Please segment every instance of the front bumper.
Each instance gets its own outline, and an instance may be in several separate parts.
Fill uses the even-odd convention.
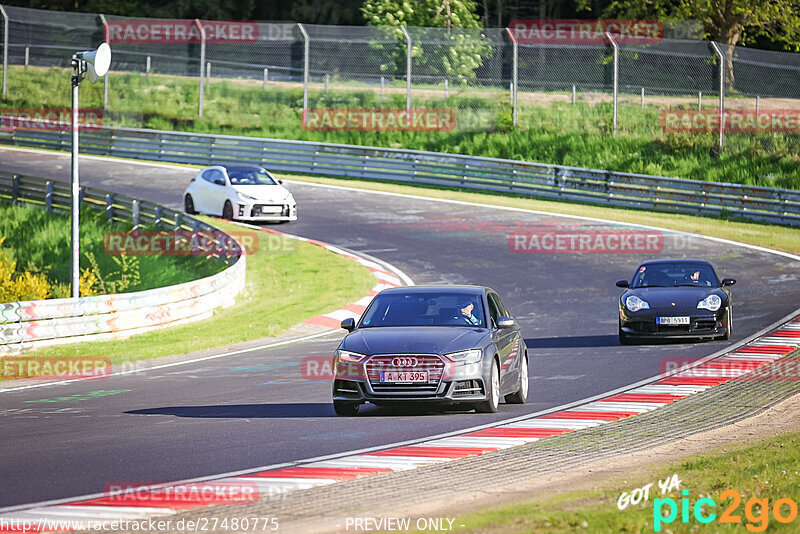
[[[629,337],[636,338],[652,338],[693,339],[715,337],[726,335],[728,320],[727,307],[718,311],[699,314],[685,313],[690,317],[688,325],[662,325],[656,324],[656,313],[644,315],[638,314],[632,315],[624,312],[620,312],[620,331]]]
[[[281,222],[289,222],[297,220],[297,211],[296,204],[269,204],[254,202],[251,203],[239,201],[234,206],[234,219],[242,221]]]
[[[390,358],[397,355],[376,355],[359,364],[344,363],[337,359],[335,363],[332,396],[334,400],[377,403],[404,402],[416,402],[453,404],[463,402],[477,402],[487,399],[482,362],[468,365],[459,365],[439,355],[411,355],[411,356],[433,362],[430,366],[421,366],[429,371],[429,382],[417,383],[398,383],[388,384],[379,380],[380,369],[406,371],[414,369],[397,369],[377,366],[382,358]],[[435,363],[434,359],[441,361],[440,365]]]

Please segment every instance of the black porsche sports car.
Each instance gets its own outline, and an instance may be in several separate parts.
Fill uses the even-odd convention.
[[[527,352],[519,327],[495,291],[489,288],[472,286],[417,286],[387,289],[376,295],[358,322],[352,319],[342,320],[342,327],[350,332],[342,341],[334,357],[333,405],[338,415],[356,415],[361,404],[368,402],[378,405],[415,402],[468,405],[480,412],[497,412],[501,394],[507,403],[525,403],[528,390],[528,367]]]
[[[731,297],[728,287],[735,284],[736,280],[727,278],[720,281],[710,263],[698,260],[655,260],[641,263],[629,284],[628,280],[617,280],[616,286],[627,289],[619,299],[619,341],[625,345],[635,338],[712,338],[729,339],[732,331]]]

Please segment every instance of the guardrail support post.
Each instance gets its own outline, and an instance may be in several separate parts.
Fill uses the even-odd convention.
[[[182,215],[180,212],[176,212],[175,215],[175,226],[174,230],[178,232],[181,228],[182,224]]]
[[[47,213],[51,213],[52,211],[53,182],[47,180],[46,184],[45,201],[45,209]]]
[[[132,200],[132,230],[137,231],[139,226],[140,212],[139,200]]]
[[[304,112],[308,110],[308,96],[309,72],[310,37],[301,23],[298,23],[298,27],[304,39],[304,56],[303,79],[304,90],[303,91],[303,110]]]
[[[719,59],[719,150],[722,151],[724,144],[724,105],[725,63],[723,54],[717,43],[711,40],[711,44],[715,52]]]
[[[204,100],[204,72],[206,48],[205,49],[206,41],[206,36],[205,31],[198,18],[193,21],[199,29],[201,38],[200,60],[199,71],[199,101],[198,116],[202,118],[203,114]]]
[[[159,229],[161,224],[162,214],[162,210],[160,206],[156,206],[154,214],[154,224],[157,230],[158,229]]]
[[[411,98],[412,76],[412,40],[407,30],[406,26],[401,26],[402,31],[406,39],[407,49],[406,83],[407,87],[406,102],[406,109],[408,112],[411,108]]]
[[[613,48],[613,134],[615,135],[617,131],[618,117],[618,45],[609,32],[606,32],[606,36]]]
[[[107,221],[109,223],[113,222],[114,215],[113,200],[113,194],[106,194],[105,198],[106,200],[106,209],[105,207]]]
[[[5,100],[7,95],[8,62],[8,47],[9,19],[7,13],[1,4],[0,6],[0,13],[4,19],[3,26],[3,76],[2,95],[2,99]]]
[[[19,176],[15,174],[12,178],[12,204],[16,204],[18,200],[19,196]]]
[[[513,59],[512,82],[512,93],[511,97],[512,111],[512,125],[517,126],[517,104],[518,82],[518,43],[510,28],[506,28],[509,37],[513,44]]]

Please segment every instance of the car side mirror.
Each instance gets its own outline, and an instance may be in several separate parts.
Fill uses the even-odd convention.
[[[283,182],[280,178],[279,180],[278,178],[277,183],[282,185],[283,183]]]
[[[726,278],[722,280],[721,285],[724,286],[732,286],[736,284],[736,279]]]
[[[616,286],[622,288],[628,288],[629,286],[629,282],[626,280],[617,280],[616,282]]]
[[[501,329],[512,328],[517,326],[517,322],[513,318],[509,317],[502,316],[498,317],[497,326]]]
[[[225,182],[221,179],[216,179],[215,181],[214,179],[214,184],[222,186],[226,185],[225,184]]]
[[[355,328],[355,320],[352,318],[346,318],[341,321],[341,328],[347,330],[348,332],[352,332]]]

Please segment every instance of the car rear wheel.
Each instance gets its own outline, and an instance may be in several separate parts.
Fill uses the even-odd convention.
[[[184,209],[185,213],[192,215],[196,214],[197,212],[195,210],[192,197],[188,194],[186,194],[185,197],[184,202],[185,206]]]
[[[494,413],[498,411],[500,394],[499,373],[499,368],[497,362],[493,362],[491,368],[490,377],[486,384],[486,394],[487,400],[477,403],[475,410],[480,413]]]
[[[232,220],[233,218],[233,210],[231,202],[226,200],[225,204],[224,205],[222,214],[222,218],[228,220]]]
[[[354,402],[346,401],[339,401],[333,400],[334,409],[335,413],[340,416],[355,416],[358,412],[359,404]]]
[[[528,377],[528,367],[527,354],[524,354],[520,363],[520,372],[518,389],[515,393],[504,396],[506,403],[511,404],[525,404],[527,397],[529,384]]]

